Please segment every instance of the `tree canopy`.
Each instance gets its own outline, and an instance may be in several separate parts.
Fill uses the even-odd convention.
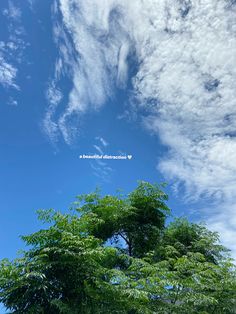
[[[236,269],[225,248],[219,244],[219,234],[210,231],[203,225],[190,222],[184,218],[175,218],[169,223],[165,222],[172,213],[166,204],[168,197],[163,190],[164,186],[155,185],[145,182],[140,182],[136,189],[127,196],[102,196],[99,192],[78,196],[72,210],[65,214],[53,210],[39,211],[39,219],[50,226],[22,238],[30,248],[20,257],[12,261],[5,259],[0,262],[0,300],[8,310],[8,313],[42,313],[49,314],[66,313],[70,314],[85,313],[91,314],[102,313],[182,313],[236,313]]]

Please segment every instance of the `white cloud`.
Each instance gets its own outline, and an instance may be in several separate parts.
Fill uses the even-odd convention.
[[[52,142],[56,142],[58,138],[59,132],[58,133],[59,126],[57,125],[59,124],[54,121],[54,115],[56,111],[58,105],[61,101],[63,97],[63,95],[61,91],[56,87],[56,83],[55,81],[51,81],[46,92],[46,97],[49,104],[50,104],[48,108],[42,124],[43,131],[47,134]]]
[[[104,147],[106,147],[110,144],[102,137],[96,137],[95,139],[99,141]]]
[[[121,46],[119,50],[118,63],[117,80],[118,86],[126,87],[125,86],[125,85],[127,81],[128,68],[127,59],[129,52],[129,44],[128,42],[124,42]]]
[[[18,21],[21,17],[21,11],[18,7],[14,5],[12,1],[8,1],[8,8],[4,9],[3,12],[4,15],[13,20]]]
[[[57,123],[53,121],[53,116],[55,112],[55,106],[51,105],[50,106],[47,111],[42,124],[42,128],[45,133],[50,139],[52,143],[55,143],[57,141],[58,137],[58,125]]]
[[[172,6],[168,24],[173,28],[166,33],[159,28],[149,45],[152,46],[153,52],[148,56],[144,54],[143,62],[135,81],[135,85],[140,96],[140,100],[148,105],[149,99],[153,99],[157,102],[150,109],[153,113],[149,127],[158,132],[163,143],[170,147],[170,154],[160,163],[160,169],[171,178],[177,177],[185,183],[188,188],[193,187],[199,193],[209,192],[214,194],[218,189],[226,195],[230,194],[236,171],[236,167],[233,161],[236,160],[236,148],[234,134],[236,125],[235,110],[236,82],[234,78],[236,74],[236,41],[234,35],[229,31],[228,24],[233,12],[224,10],[224,1],[207,1],[207,5],[203,2],[193,5],[184,21],[179,15],[179,8]],[[162,19],[165,19],[165,10],[163,10]],[[224,186],[222,186],[222,176],[224,181]],[[214,21],[209,25],[208,20]]]
[[[14,88],[18,90],[20,89],[17,83],[16,83],[18,71],[17,67],[20,62],[21,64],[22,53],[26,46],[22,36],[25,32],[21,22],[21,17],[22,13],[19,7],[15,6],[12,1],[8,1],[5,8],[3,9],[1,13],[7,25],[7,31],[4,37],[8,38],[4,41],[0,41],[0,84],[4,87],[10,87]],[[12,103],[11,98],[8,103]],[[16,99],[14,105],[17,103]]]
[[[48,88],[47,93],[46,91],[46,96],[50,104],[52,104],[56,106],[62,99],[63,97],[62,93],[57,87],[56,89],[56,85],[55,82],[52,81]]]
[[[8,103],[10,106],[17,106],[18,105],[18,101],[12,97],[10,97]]]
[[[6,61],[0,53],[0,84],[1,84],[5,87],[12,87],[18,89],[20,88],[16,85],[15,81],[17,73],[17,69],[14,66],[7,62]]]
[[[33,11],[34,9],[34,5],[36,1],[37,0],[27,0],[28,3],[31,10]]]
[[[102,6],[100,1],[89,0],[85,2],[62,0],[54,1],[53,11],[54,17],[59,15],[59,10],[61,11],[63,20],[61,25],[55,17],[54,30],[54,34],[55,40],[59,48],[60,56],[56,63],[56,69],[55,77],[60,78],[62,71],[66,70],[71,77],[73,82],[73,87],[69,95],[68,105],[57,122],[53,121],[58,124],[65,140],[69,143],[73,134],[71,134],[71,116],[75,114],[81,115],[88,110],[99,110],[113,93],[115,84],[122,88],[126,86],[128,68],[127,63],[130,47],[130,39],[125,24],[125,20],[120,20],[121,16],[115,1],[103,1]],[[77,126],[73,126],[75,132]]]
[[[95,160],[90,162],[90,165],[93,171],[93,174],[100,179],[105,182],[110,182],[111,175],[113,171],[114,170],[110,167],[108,165],[104,160],[97,159]],[[104,154],[104,150],[108,145],[108,143],[101,137],[96,137],[95,139],[100,142],[101,145],[98,145],[94,144],[93,147],[96,151],[97,154],[98,152],[101,156],[102,155]],[[102,144],[102,148],[101,146]]]
[[[235,261],[236,261],[236,248],[235,237],[236,215],[235,216],[236,209],[236,204],[228,202],[224,204],[224,206],[221,205],[215,209],[215,214],[210,213],[207,222],[208,227],[213,230],[217,230],[222,238],[223,242],[226,247],[231,249],[231,254]]]
[[[102,155],[103,153],[103,151],[100,146],[96,145],[93,145],[93,146],[96,150],[96,151]]]
[[[135,52],[139,66],[133,81],[133,86],[139,108],[145,109],[146,116],[143,120],[147,128],[159,136],[163,144],[170,150],[157,166],[168,179],[177,181],[185,186],[187,196],[195,200],[205,196],[211,197],[220,202],[232,203],[236,195],[236,66],[236,5],[232,2],[224,0],[149,0],[145,1],[137,0],[128,1],[122,0],[89,0],[85,2],[77,0],[59,0],[65,30],[71,38],[71,43],[65,41],[61,48],[73,81],[73,88],[70,93],[68,106],[58,122],[67,141],[70,136],[70,119],[73,114],[82,114],[88,110],[98,110],[112,94],[116,82],[120,86],[125,86],[128,72],[128,56],[131,50]],[[232,210],[225,206],[223,215],[211,208],[211,214],[215,216],[214,221],[210,220],[214,226],[222,230],[228,226],[227,220],[231,218]],[[235,250],[234,241],[229,239],[236,231],[236,225],[232,225],[228,231],[228,235],[222,235],[225,242]]]
[[[113,169],[107,165],[108,164],[100,160],[96,160],[92,162],[90,162],[90,165],[93,171],[93,175],[94,175],[100,179],[101,180],[105,182],[110,182],[111,173],[113,172]]]

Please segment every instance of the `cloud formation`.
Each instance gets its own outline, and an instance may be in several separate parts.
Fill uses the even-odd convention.
[[[20,9],[15,5],[14,5],[12,1],[8,1],[6,4],[4,9],[0,13],[7,22],[7,39],[0,41],[0,84],[5,88],[13,88],[19,90],[20,88],[16,81],[18,72],[17,66],[21,61],[22,53],[25,47],[25,44],[21,36],[24,34],[24,28],[22,27],[21,18],[22,13]],[[13,100],[14,105],[16,105],[18,101]],[[12,100],[9,101],[12,103]]]
[[[21,11],[18,7],[14,5],[12,1],[9,0],[8,3],[8,7],[3,10],[3,14],[9,18],[9,19],[17,21],[21,18]]]
[[[206,193],[215,194],[220,193],[227,197],[233,194],[236,175],[236,151],[235,132],[236,122],[235,118],[236,74],[236,41],[233,29],[236,25],[233,21],[234,11],[228,9],[224,1],[201,1],[192,3],[188,2],[188,15],[186,7],[183,15],[183,6],[173,5],[179,2],[173,1],[168,10],[165,6],[159,13],[159,18],[166,22],[161,29],[158,23],[155,29],[155,35],[149,41],[142,56],[143,63],[133,81],[140,98],[140,102],[144,102],[153,112],[146,122],[149,128],[158,133],[163,143],[171,149],[167,157],[160,163],[159,168],[170,178],[177,178],[184,182],[190,192],[197,191],[197,196]],[[151,54],[147,55],[148,50],[152,50]],[[222,177],[225,182],[222,186]]]
[[[13,87],[18,89],[18,87],[15,82],[16,74],[17,74],[17,70],[14,66],[7,62],[1,54],[1,50],[0,53],[0,84],[4,86],[5,87]]]
[[[104,160],[96,159],[95,160],[90,162],[90,165],[92,169],[93,175],[94,175],[100,179],[102,181],[106,182],[110,182],[111,177],[113,170]],[[93,145],[93,149],[94,149],[96,154],[103,155],[104,155],[108,145],[109,145],[107,141],[102,137],[96,137],[95,140],[96,140],[96,144]]]
[[[211,208],[211,215],[215,214],[214,220],[208,220],[222,231],[227,228],[227,244],[233,248],[233,241],[228,240],[236,231],[236,224],[228,224],[227,220],[231,217],[236,193],[236,86],[236,1],[224,0],[149,0],[145,1],[139,0],[126,1],[122,0],[89,0],[85,2],[77,0],[59,0],[58,9],[62,17],[62,24],[67,38],[61,48],[64,54],[65,63],[69,70],[74,85],[69,95],[68,105],[58,122],[66,140],[69,138],[70,117],[75,113],[80,115],[88,110],[98,110],[112,95],[115,86],[125,87],[127,81],[129,65],[128,58],[131,51],[138,64],[137,72],[132,79],[133,89],[135,96],[135,108],[145,109],[146,114],[142,121],[148,130],[157,134],[168,149],[168,154],[159,162],[158,169],[170,180],[174,180],[185,187],[186,196],[196,200],[207,196],[219,202],[230,204],[224,207],[224,215]],[[69,59],[68,54],[74,57]]]
[[[69,94],[68,105],[57,121],[52,118],[51,122],[55,124],[61,132],[66,142],[69,143],[73,137],[74,130],[71,126],[71,119],[73,115],[79,116],[89,110],[99,110],[104,104],[113,94],[115,86],[122,88],[126,86],[128,66],[127,61],[130,49],[131,41],[125,22],[115,1],[105,1],[101,4],[99,0],[94,1],[90,0],[84,2],[62,0],[60,1],[55,1],[52,12],[54,17],[54,37],[59,49],[59,56],[55,66],[55,77],[58,82],[65,73],[70,76],[73,83],[73,87]]]

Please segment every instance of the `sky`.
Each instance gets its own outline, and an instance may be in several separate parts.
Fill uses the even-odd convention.
[[[232,0],[102,0],[54,0],[50,1],[30,0],[1,0],[0,5],[0,199],[1,203],[0,242],[0,258],[15,258],[17,250],[25,248],[19,236],[36,231],[42,227],[36,216],[36,210],[53,208],[63,211],[68,209],[78,194],[91,192],[99,185],[103,193],[114,194],[121,188],[126,194],[136,187],[138,179],[154,183],[168,182],[166,190],[170,197],[168,204],[175,215],[186,216],[192,221],[205,221],[208,227],[219,232],[222,243],[232,250],[232,256],[236,256],[236,123],[236,2]],[[95,155],[121,156],[127,159],[86,159]]]

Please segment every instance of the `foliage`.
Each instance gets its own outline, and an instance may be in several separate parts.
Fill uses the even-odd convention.
[[[186,255],[188,252],[199,253],[203,254],[206,260],[207,261],[216,264],[223,258],[224,254],[229,251],[226,248],[219,244],[219,235],[215,232],[208,230],[205,226],[201,224],[197,224],[189,222],[186,218],[177,218],[166,228],[161,241],[161,243],[158,248],[157,254],[161,260],[168,256],[168,252],[171,246],[171,252],[177,251],[179,256]]]
[[[170,211],[166,204],[168,196],[161,190],[161,186],[140,182],[137,188],[126,197],[108,195],[103,197],[97,192],[80,196],[74,207],[74,211],[68,214],[62,214],[52,210],[39,212],[39,219],[51,225],[31,235],[22,237],[30,249],[23,253],[22,257],[12,261],[6,259],[1,261],[0,270],[0,300],[11,313],[43,313],[47,314],[68,313],[131,313],[182,313],[236,313],[236,271],[234,265],[226,254],[226,249],[219,244],[218,234],[209,231],[204,225],[191,223],[181,217],[166,225],[165,223]]]
[[[78,197],[79,203],[84,202],[85,204],[75,209],[81,214],[82,221],[85,225],[85,229],[90,234],[105,241],[109,240],[120,243],[121,238],[124,243],[127,252],[130,256],[141,257],[151,250],[155,247],[162,231],[165,225],[165,220],[171,211],[164,202],[169,198],[160,188],[159,186],[144,182],[140,182],[137,188],[125,198],[120,198],[110,195],[102,197],[97,193],[95,193]]]

